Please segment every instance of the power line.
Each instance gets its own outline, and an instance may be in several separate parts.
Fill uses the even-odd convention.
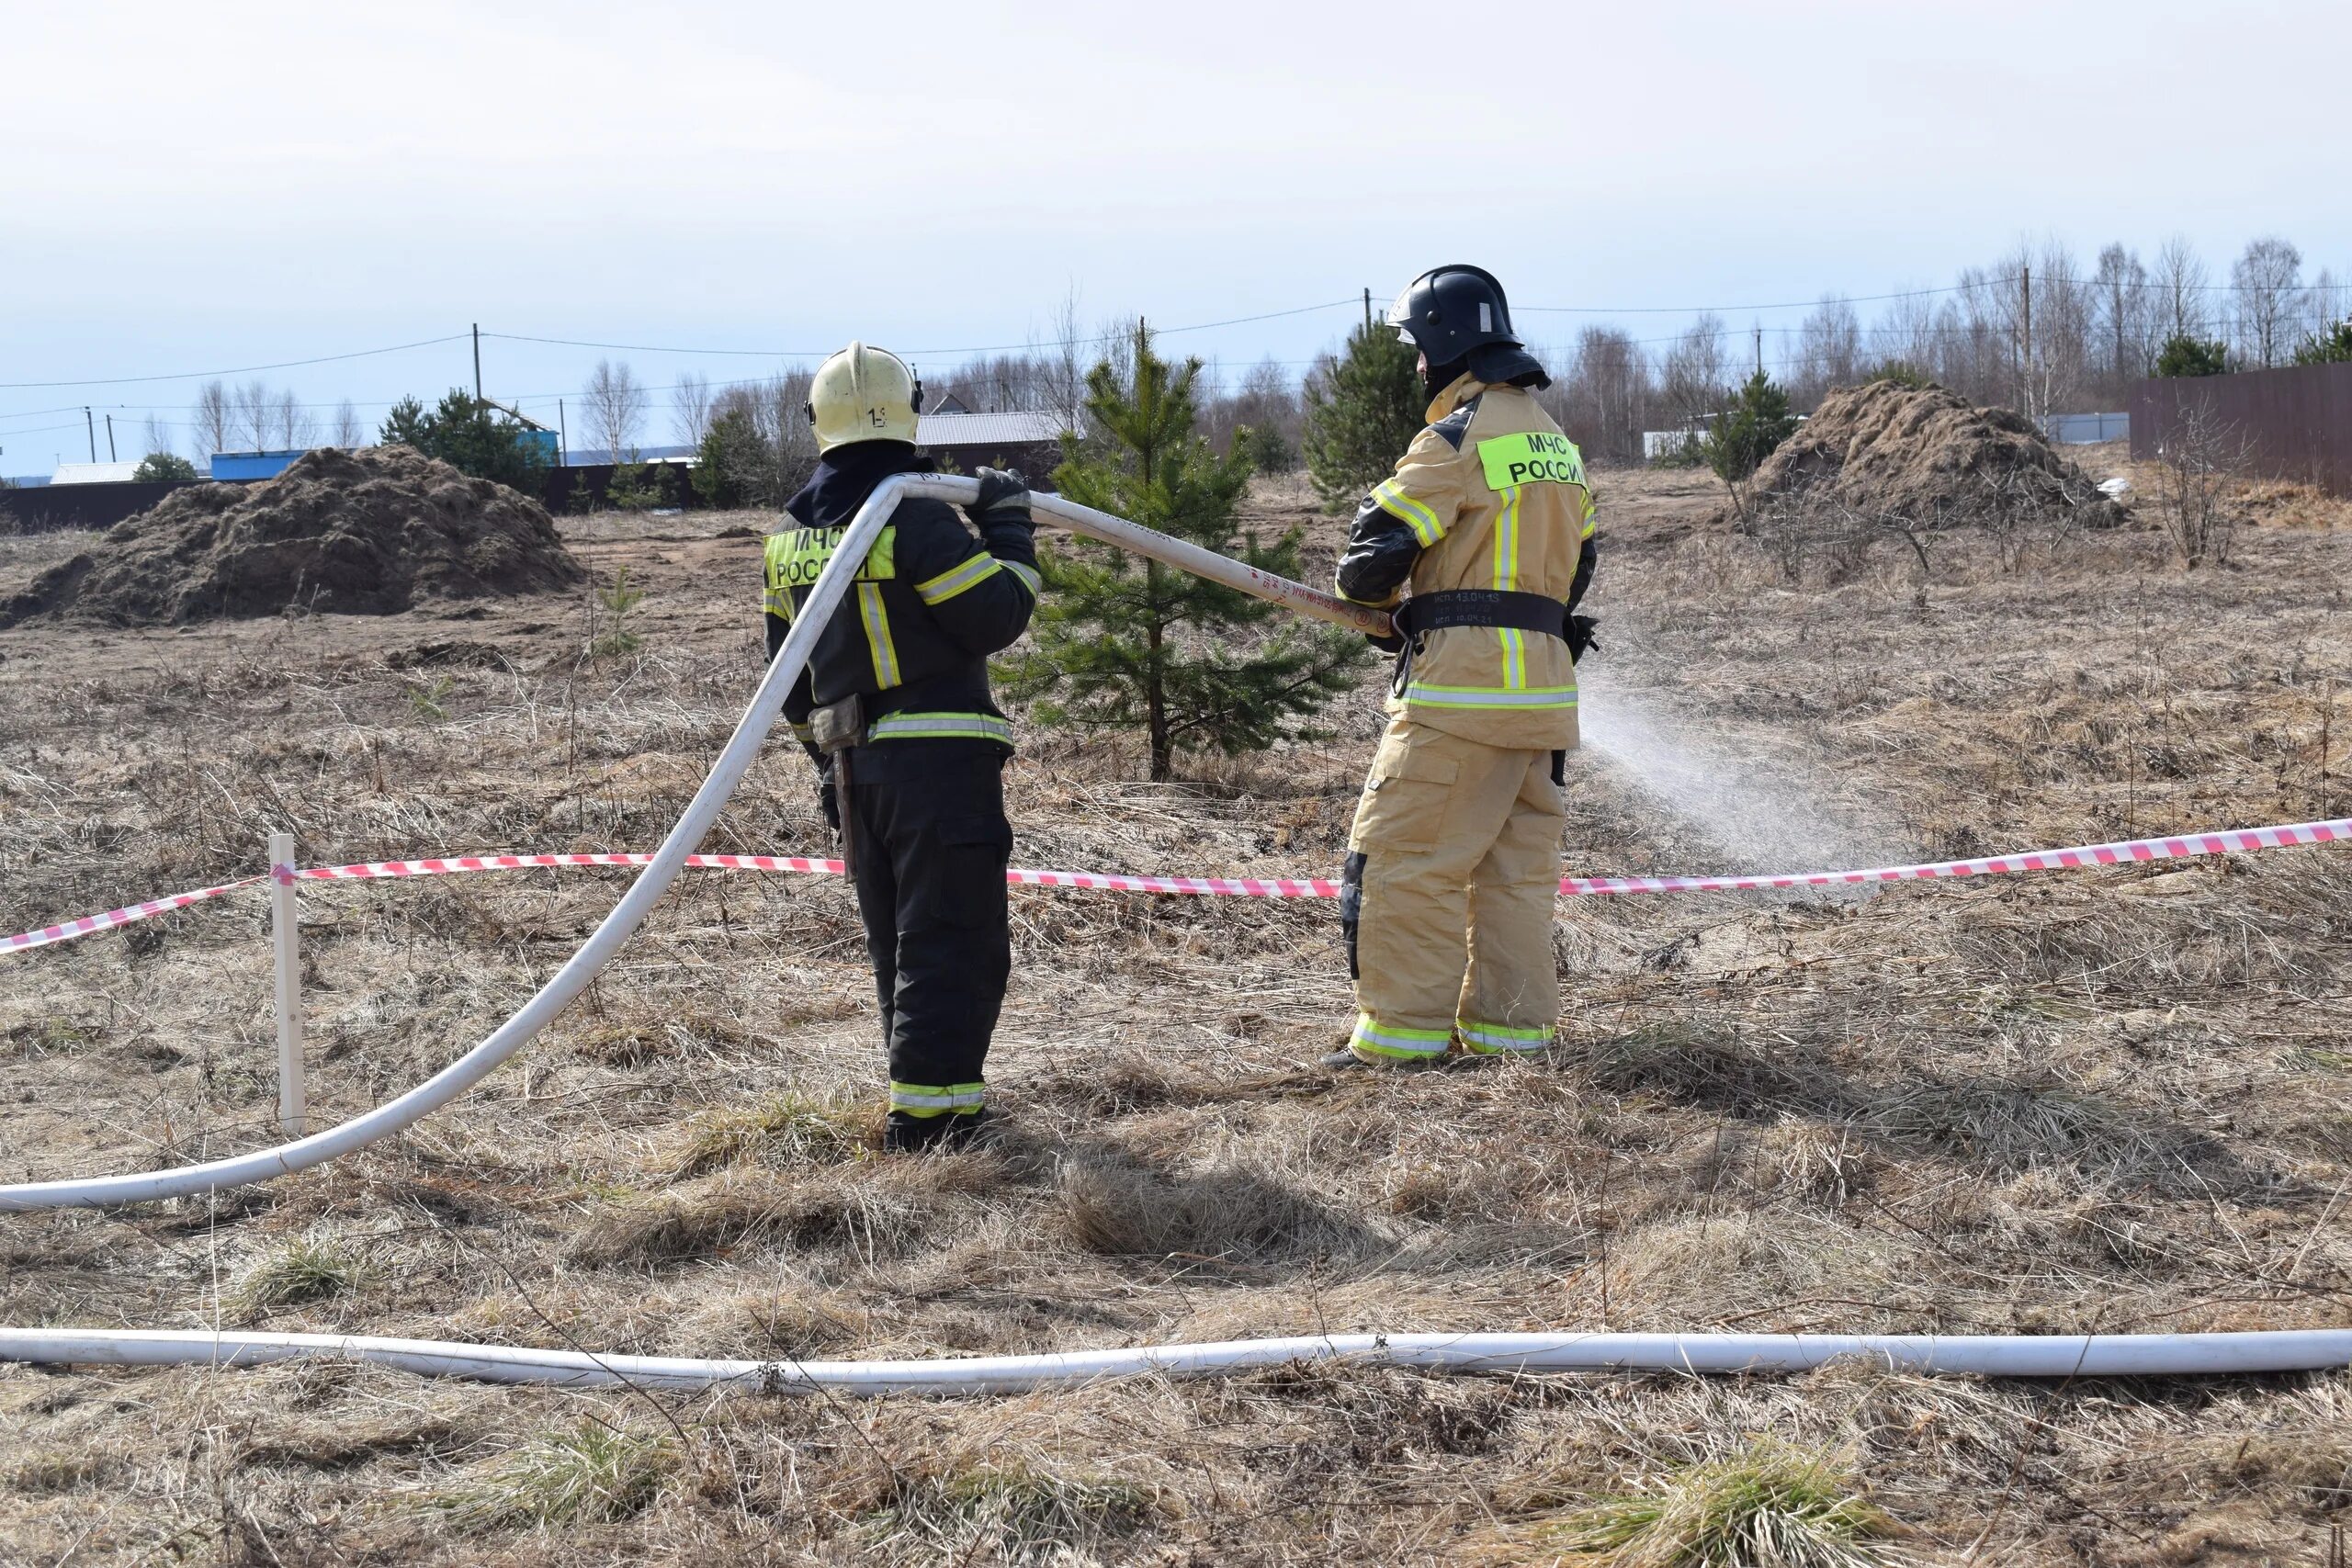
[[[546,344],[631,352],[702,355],[762,357],[775,359],[820,359],[830,356],[836,349],[805,350],[717,348],[606,342],[486,332],[483,337]],[[1032,340],[1017,344],[917,348],[901,351],[905,356],[951,355],[1025,351],[1061,345],[1093,345],[1123,340],[1124,333],[1075,339]],[[1293,316],[1356,304],[1354,299],[1343,299],[1223,320],[1154,330],[1159,336],[1172,335]]]
[[[1848,303],[1866,303],[1965,292],[1986,285],[1970,284],[1944,288],[1909,290],[1866,296],[1823,296],[1805,300],[1751,304],[1656,307],[1516,306],[1512,309],[1532,313],[1569,313],[1607,315],[1654,314],[1732,314],[1777,310],[1815,308],[1833,298]],[[1987,283],[2016,281],[2012,279],[1995,279]]]
[[[380,355],[463,340],[465,333],[385,347],[267,364],[183,373],[75,380],[0,383],[0,389],[26,389],[67,387],[120,385],[207,378],[301,367]]]

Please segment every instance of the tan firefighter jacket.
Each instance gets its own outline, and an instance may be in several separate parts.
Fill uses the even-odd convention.
[[[1454,590],[1496,590],[1539,594],[1570,605],[1591,571],[1594,512],[1580,453],[1528,390],[1464,376],[1429,404],[1427,425],[1386,479],[1363,501],[1336,576],[1340,593],[1356,602],[1392,607],[1408,583],[1415,595]],[[1410,663],[1408,682],[1387,705],[1410,720],[1487,745],[1521,750],[1557,750],[1578,745],[1576,672],[1565,637],[1511,627],[1456,625],[1422,633]]]

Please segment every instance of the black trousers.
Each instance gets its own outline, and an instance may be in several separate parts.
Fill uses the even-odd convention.
[[[859,746],[851,756],[850,828],[856,835],[854,882],[874,970],[893,1083],[936,1089],[978,1083],[1011,971],[1006,873],[1012,840],[1002,796],[1003,749],[983,742],[913,739]]]

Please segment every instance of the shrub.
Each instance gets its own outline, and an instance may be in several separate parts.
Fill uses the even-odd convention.
[[[2295,351],[2294,363],[2299,366],[2352,362],[2352,316],[2329,324],[2308,337]]]
[[[194,481],[201,477],[191,461],[174,453],[159,451],[146,455],[134,472],[131,479],[140,482]]]
[[[535,493],[546,461],[544,450],[526,425],[480,400],[462,389],[453,389],[429,412],[413,396],[394,405],[379,431],[382,443],[405,445],[450,465],[472,477],[488,479]]]
[[[2155,375],[2160,378],[2194,378],[2226,374],[2227,346],[2220,341],[2200,339],[2188,333],[2177,333],[2165,342],[2155,363]]]

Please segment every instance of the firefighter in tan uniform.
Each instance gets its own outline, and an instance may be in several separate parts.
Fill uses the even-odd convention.
[[[1343,882],[1342,914],[1360,1015],[1349,1043],[1326,1065],[1419,1066],[1460,1056],[1535,1055],[1549,1047],[1559,1004],[1551,936],[1558,878],[1565,754],[1578,744],[1576,656],[1589,641],[1591,622],[1571,613],[1589,584],[1595,558],[1593,510],[1580,454],[1532,396],[1549,378],[1513,333],[1501,285],[1480,268],[1452,265],[1421,276],[1398,299],[1387,321],[1420,348],[1430,421],[1396,468],[1361,504],[1336,579],[1343,597],[1396,611],[1398,662],[1384,734],[1354,819]]]

